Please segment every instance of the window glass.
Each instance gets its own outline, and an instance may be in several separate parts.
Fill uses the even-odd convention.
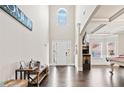
[[[58,24],[61,25],[66,25],[67,21],[67,10],[64,8],[60,8],[59,10],[58,8],[57,16]]]

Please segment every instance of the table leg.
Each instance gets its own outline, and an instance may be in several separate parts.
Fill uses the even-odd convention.
[[[113,76],[114,67],[114,63],[111,63],[110,66],[111,66],[111,70],[110,72]]]
[[[24,79],[26,79],[26,72],[24,70]]]
[[[22,81],[22,71],[20,71],[20,78]]]
[[[17,81],[17,71],[15,71],[15,78]]]
[[[28,71],[27,73],[28,77],[27,75],[28,81],[28,86],[30,83],[30,73]]]
[[[39,87],[39,71],[37,74],[37,87]]]

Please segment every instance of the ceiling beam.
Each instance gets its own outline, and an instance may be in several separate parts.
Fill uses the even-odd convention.
[[[123,8],[117,12],[112,16],[109,18],[109,22],[113,21],[114,20],[120,16],[120,15],[124,14],[124,8]]]
[[[97,6],[93,12],[90,16],[86,23],[81,31],[80,35],[82,36],[82,35],[85,30],[87,26],[90,22],[92,18],[97,11],[100,7],[100,5],[97,5]]]
[[[109,19],[107,18],[92,18],[91,21],[94,22],[109,22]]]
[[[91,30],[91,34],[95,33],[97,31],[107,25],[105,24],[100,24],[100,25],[96,27],[92,32]]]
[[[121,16],[122,14],[124,14],[124,8],[121,9],[109,18],[98,18],[96,17],[96,18],[91,18],[91,21],[90,22],[92,22],[92,23],[98,23],[99,24],[99,26],[97,26],[93,31],[90,32],[92,34],[99,30],[105,26],[114,22],[115,23],[115,22],[121,23],[121,22],[123,23],[124,22],[124,19],[117,19],[118,17]],[[117,19],[117,20],[116,19]],[[114,21],[115,20],[115,21]]]
[[[110,23],[108,18],[92,18],[91,21],[93,23],[106,24]]]

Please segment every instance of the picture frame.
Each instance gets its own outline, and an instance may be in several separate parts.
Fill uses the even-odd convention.
[[[30,30],[31,31],[32,31],[33,25],[32,21],[19,9],[16,5],[0,5],[0,8],[8,14],[14,18],[20,23]]]
[[[100,42],[95,42],[91,44],[91,52],[92,58],[102,58],[102,43]]]

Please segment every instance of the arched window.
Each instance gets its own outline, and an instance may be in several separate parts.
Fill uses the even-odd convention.
[[[57,15],[57,21],[59,25],[66,25],[67,21],[67,10],[64,8],[60,8],[59,10],[58,8]]]

